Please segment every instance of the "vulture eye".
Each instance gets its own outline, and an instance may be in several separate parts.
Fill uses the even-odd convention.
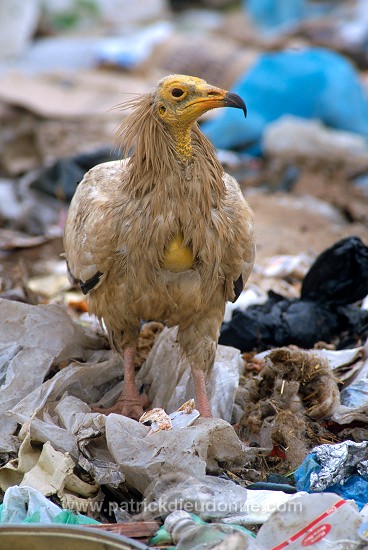
[[[173,88],[172,92],[171,93],[173,97],[177,97],[177,98],[182,96],[184,93],[184,91],[182,89],[178,88]]]

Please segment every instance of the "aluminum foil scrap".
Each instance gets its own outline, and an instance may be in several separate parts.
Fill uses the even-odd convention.
[[[358,443],[349,440],[336,444],[327,444],[319,446],[313,449],[311,453],[316,453],[317,459],[322,468],[318,473],[312,472],[310,476],[310,487],[312,491],[322,491],[332,485],[339,484],[343,484],[348,477],[354,473],[357,473],[362,476],[368,476],[368,440]]]

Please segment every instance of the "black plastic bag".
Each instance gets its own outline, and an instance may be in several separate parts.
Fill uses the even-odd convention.
[[[69,202],[74,194],[77,186],[83,178],[87,171],[98,164],[119,159],[117,152],[109,149],[100,149],[93,152],[80,154],[74,157],[60,159],[50,166],[43,168],[35,173],[34,179],[29,186],[32,188],[55,197],[61,200]]]
[[[323,252],[312,265],[303,282],[300,299],[287,299],[273,292],[269,292],[269,299],[265,304],[250,306],[245,311],[235,310],[231,321],[223,323],[219,343],[236,347],[242,351],[261,350],[293,344],[303,348],[312,348],[317,341],[334,342],[339,348],[353,345],[368,336],[368,312],[352,304],[364,298],[368,293],[368,249],[358,237],[349,237],[338,242]]]

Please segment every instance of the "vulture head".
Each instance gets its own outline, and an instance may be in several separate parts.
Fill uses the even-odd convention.
[[[190,125],[208,110],[221,107],[235,107],[243,110],[245,117],[247,113],[246,106],[242,98],[236,94],[210,85],[205,81],[197,77],[182,75],[171,75],[164,78],[158,83],[154,96],[154,104],[158,115],[164,122],[170,126],[185,127]]]
[[[168,76],[159,81],[151,92],[125,102],[119,106],[123,110],[131,111],[123,120],[118,130],[117,141],[124,156],[131,156],[130,162],[132,178],[135,182],[142,181],[143,174],[150,174],[155,173],[160,178],[162,173],[173,172],[173,157],[185,163],[192,158],[193,150],[193,135],[203,146],[201,155],[209,156],[208,147],[213,148],[197,126],[196,120],[208,110],[221,107],[234,107],[242,110],[246,116],[246,106],[242,98],[236,94],[210,85],[205,81],[196,77],[176,74]],[[144,187],[150,187],[151,183],[144,180]],[[217,169],[222,173],[222,167]],[[156,179],[152,177],[152,182]]]

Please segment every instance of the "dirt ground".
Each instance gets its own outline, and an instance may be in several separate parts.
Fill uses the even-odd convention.
[[[315,256],[338,240],[351,235],[358,235],[364,242],[368,242],[368,227],[362,223],[356,222],[349,223],[341,213],[327,202],[316,199],[310,195],[298,195],[294,193],[281,193],[267,194],[247,189],[245,194],[254,213],[256,237],[257,241],[257,252],[256,263],[262,263],[273,256],[280,254],[298,254],[302,252],[310,252]]]

